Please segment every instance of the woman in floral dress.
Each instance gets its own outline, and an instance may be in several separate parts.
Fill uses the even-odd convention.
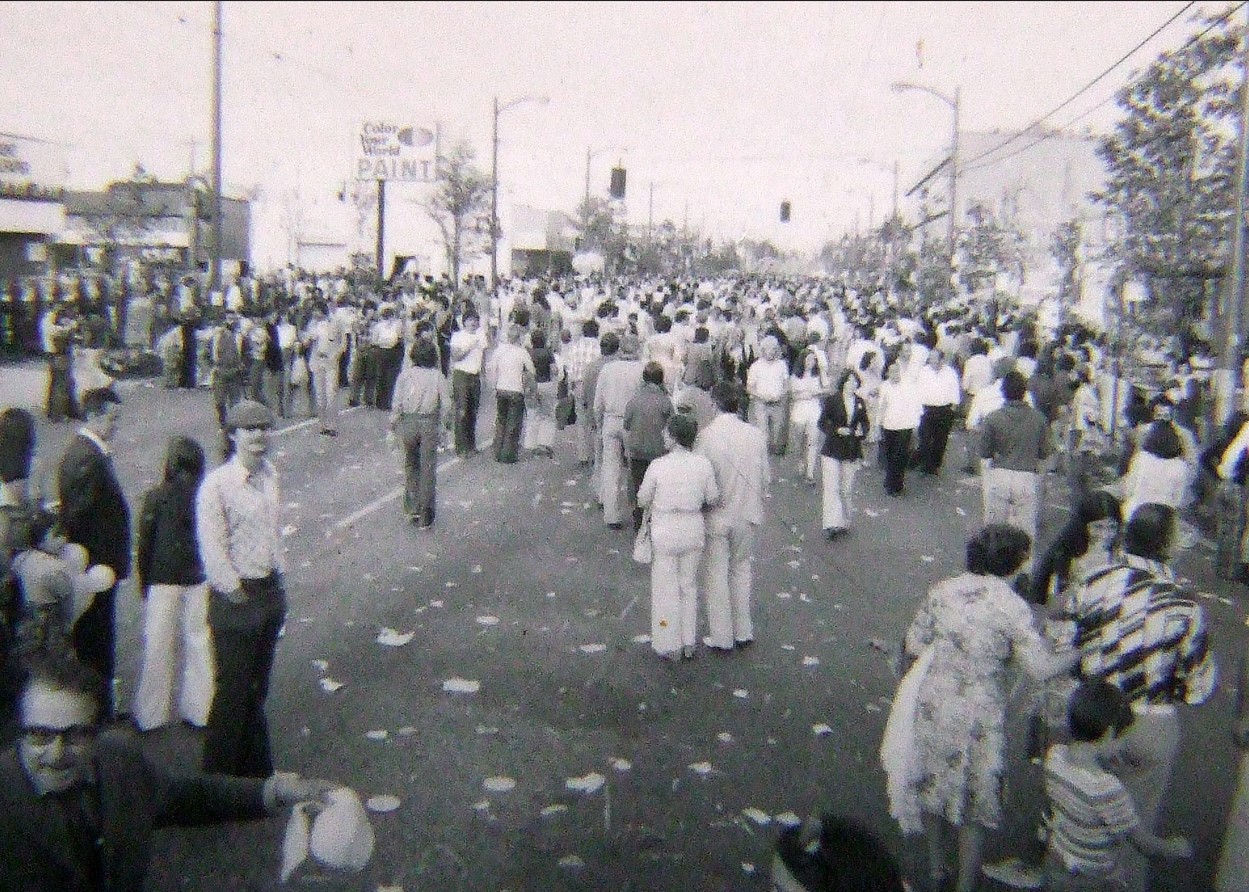
[[[917,791],[928,846],[932,887],[939,888],[946,874],[946,847],[957,830],[959,861],[957,892],[972,892],[980,872],[984,830],[998,828],[1002,815],[1001,790],[1004,772],[1006,679],[1010,669],[1018,666],[1039,681],[1072,667],[1075,656],[1055,657],[1034,628],[1030,607],[1007,584],[1026,559],[1031,544],[1027,533],[1006,525],[988,525],[969,541],[966,554],[967,572],[934,585],[906,635],[906,651],[914,658],[932,646],[932,662],[919,690],[914,732],[918,760]]]

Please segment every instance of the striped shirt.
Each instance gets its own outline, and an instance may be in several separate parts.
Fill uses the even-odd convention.
[[[1164,564],[1128,554],[1119,562],[1095,572],[1074,593],[1072,607],[1076,622],[1075,646],[1082,652],[1080,671],[1085,678],[1101,677],[1120,688],[1133,704],[1202,703],[1212,695],[1217,681],[1217,669],[1207,638],[1204,614]]]
[[[1053,745],[1047,754],[1044,777],[1045,791],[1050,812],[1050,828],[1049,848],[1069,871],[1084,874],[1107,875],[1114,869],[1120,844],[1140,823],[1134,804],[1122,782],[1109,772],[1076,764],[1069,760],[1069,748],[1065,745]]]

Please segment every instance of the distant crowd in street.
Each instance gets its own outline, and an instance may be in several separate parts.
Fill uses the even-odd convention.
[[[79,419],[84,427],[60,461],[56,491],[33,487],[34,421],[11,409],[0,420],[9,666],[36,668],[50,655],[75,658],[106,680],[95,701],[112,716],[115,584],[136,575],[146,599],[142,679],[131,717],[142,731],[176,720],[205,728],[203,768],[212,775],[272,776],[264,697],[286,605],[276,469],[268,458],[269,432],[284,419],[315,418],[321,435],[338,436],[343,405],[386,413],[389,436],[405,455],[403,516],[419,531],[436,524],[438,452],[505,465],[575,456],[607,528],[632,537],[632,555],[650,568],[650,647],[674,665],[705,655],[729,660],[767,632],[752,621],[752,582],[772,479],[785,471],[811,486],[810,522],[836,550],[870,523],[859,509],[865,485],[900,500],[942,473],[979,476],[983,517],[965,548],[965,572],[931,586],[895,653],[900,680],[882,755],[893,812],[903,829],[928,841],[928,888],[972,892],[983,874],[1017,888],[1148,890],[1149,859],[1191,857],[1187,840],[1156,836],[1158,813],[1184,740],[1177,706],[1206,703],[1219,683],[1203,610],[1168,561],[1205,528],[1214,532],[1223,574],[1249,586],[1249,547],[1243,490],[1249,438],[1246,412],[1214,419],[1210,352],[1170,339],[1142,336],[1127,347],[1073,319],[1045,327],[1029,309],[961,296],[908,307],[884,292],[811,277],[737,276],[714,279],[591,276],[464,283],[407,276],[392,281],[293,272],[236,282],[207,306],[191,279],[172,289],[156,344],[166,388],[210,388],[224,461],[211,470],[203,447],[184,437],[170,443],[165,482],[144,497],[132,567],[130,511],[109,464],[120,399],[90,348],[109,337],[55,301],[39,317],[36,334],[48,361],[48,420]],[[1045,844],[1010,861],[982,866],[987,834],[1001,828],[1011,683],[1019,675],[1035,686],[1029,708],[1049,811]],[[773,873],[802,889],[839,888],[818,852],[835,846],[833,818],[784,834]],[[88,595],[39,582],[69,543],[85,548],[84,567],[108,566],[114,582]],[[1249,883],[1248,841],[1228,836],[1219,892]],[[1068,494],[1069,518],[1058,531],[1046,516],[1047,489]],[[493,443],[477,443],[484,397],[493,396]],[[1249,744],[1249,710],[1237,715],[1237,744]]]

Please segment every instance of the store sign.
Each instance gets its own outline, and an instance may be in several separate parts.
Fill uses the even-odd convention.
[[[402,182],[429,182],[435,178],[437,147],[436,127],[429,125],[415,125],[377,121],[369,121],[362,124],[356,137],[355,146],[354,177],[359,180],[397,181]]]
[[[34,139],[0,133],[0,198],[20,200],[61,202],[63,198],[65,171],[61,148],[55,144]]]

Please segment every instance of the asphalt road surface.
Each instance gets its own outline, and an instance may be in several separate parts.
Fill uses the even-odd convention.
[[[290,609],[268,699],[276,760],[281,768],[340,780],[367,797],[394,796],[399,807],[371,815],[377,838],[374,861],[359,874],[343,876],[305,864],[289,887],[340,890],[764,890],[779,821],[828,809],[861,820],[907,862],[918,847],[901,839],[888,815],[877,751],[896,679],[871,639],[898,641],[930,583],[962,570],[963,545],[979,520],[980,483],[957,470],[961,453],[955,440],[940,478],[909,478],[904,498],[887,498],[874,467],[859,473],[857,523],[850,535],[831,544],[819,535],[818,491],[803,481],[792,456],[774,461],[775,478],[754,572],[756,645],[723,657],[703,650],[682,666],[661,662],[642,638],[649,632],[649,569],[631,561],[631,533],[607,530],[575,458],[570,430],[561,434],[555,460],[533,456],[507,467],[482,454],[463,460],[441,453],[436,527],[419,532],[403,521],[399,507],[400,461],[385,441],[385,414],[360,408],[343,414],[339,438],[321,437],[314,421],[287,419],[273,437],[273,457],[281,476]],[[1202,589],[1225,682],[1209,705],[1184,711],[1184,750],[1165,811],[1163,831],[1191,834],[1198,852],[1194,862],[1158,869],[1155,890],[1209,890],[1239,757],[1231,741],[1232,677],[1246,637],[1244,590],[1213,578],[1209,545],[1201,541],[1175,564]],[[161,832],[148,889],[213,891],[277,889],[284,819],[264,823]],[[150,382],[120,382],[125,408],[115,447],[118,469],[134,510],[160,475],[165,445],[173,434],[195,435],[216,462],[219,438],[208,392],[166,391]],[[1015,852],[1032,830],[1037,804],[1035,780],[1021,757],[1010,783],[1007,827],[989,841],[989,860]],[[141,643],[141,604],[130,581],[119,596],[119,665],[123,706],[136,687]],[[198,765],[199,735],[182,725],[143,735],[153,757],[190,768]],[[0,404],[36,406],[43,374],[39,365],[0,367]],[[53,465],[73,427],[40,423],[39,456]],[[1053,478],[1043,544],[1065,519],[1062,486]],[[479,443],[489,443],[494,402],[486,395]],[[383,629],[412,637],[398,646],[378,643]],[[477,683],[473,694],[445,690],[453,679]]]

